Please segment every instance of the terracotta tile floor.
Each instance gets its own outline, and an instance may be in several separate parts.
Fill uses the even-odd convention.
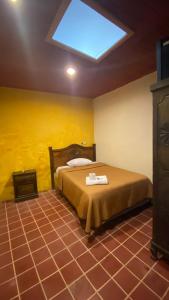
[[[96,238],[92,243],[88,243],[87,237],[81,228],[77,217],[68,203],[61,196],[57,195],[52,191],[39,194],[39,198],[19,203],[5,202],[0,204],[0,299],[5,300],[11,299],[16,300],[44,300],[51,299],[69,300],[73,299],[84,300],[90,299],[93,300],[103,299],[114,300],[127,299],[132,300],[151,300],[160,299],[169,300],[169,265],[163,260],[157,262],[151,259],[149,248],[151,236],[151,208],[146,209],[136,216],[122,222],[112,229],[108,230]]]

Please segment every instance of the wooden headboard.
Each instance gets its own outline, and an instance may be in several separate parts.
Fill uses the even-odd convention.
[[[72,159],[81,157],[91,159],[92,161],[96,161],[96,146],[94,143],[92,146],[88,147],[76,144],[72,144],[67,147],[58,149],[54,149],[51,147],[49,147],[50,164],[51,178],[51,182],[52,188],[53,190],[55,186],[54,183],[54,173],[58,167],[66,165],[67,162]]]

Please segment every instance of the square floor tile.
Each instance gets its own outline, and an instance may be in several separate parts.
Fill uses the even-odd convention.
[[[0,291],[1,299],[6,300],[8,300],[16,296],[17,296],[17,291],[16,280],[14,279],[12,279],[8,281],[1,285],[0,286]]]
[[[137,255],[138,258],[151,267],[156,263],[155,260],[152,259],[150,249],[148,251],[146,248],[142,248],[141,250]]]
[[[61,269],[61,272],[67,284],[71,284],[74,281],[83,274],[82,273],[82,272],[79,267],[75,261],[74,261],[70,263]]]
[[[113,251],[113,255],[117,257],[120,261],[121,262],[124,264],[126,263],[132,258],[133,254],[127,250],[128,249],[122,246],[119,246],[118,248]]]
[[[12,217],[8,218],[8,224],[10,224],[20,220],[19,215],[15,215]],[[4,223],[1,224],[1,222],[0,222],[0,226],[4,226]],[[7,223],[6,222],[6,224],[7,224]]]
[[[9,236],[8,233],[4,233],[0,235],[0,244],[8,241],[9,240]]]
[[[112,280],[110,280],[99,292],[99,293],[102,297],[102,299],[106,300],[110,300],[111,295],[113,296],[113,300],[114,299],[122,300],[125,299],[126,295],[118,285]]]
[[[43,237],[40,237],[34,240],[29,242],[29,246],[32,252],[33,252],[45,246],[45,243],[43,239],[41,238]]]
[[[62,237],[67,234],[70,233],[70,230],[68,226],[66,225],[63,226],[58,228],[57,229],[57,233]]]
[[[121,230],[122,230],[127,234],[130,236],[134,233],[135,233],[136,230],[137,229],[132,226],[128,224],[124,224],[121,228]]]
[[[135,300],[142,300],[144,299],[147,300],[145,299],[150,300],[155,300],[159,299],[159,297],[155,295],[152,291],[143,284],[141,283],[133,292],[131,295],[132,299]]]
[[[37,268],[38,273],[41,280],[42,280],[49,276],[57,271],[57,269],[56,265],[53,260],[54,259],[50,258],[46,260],[36,266]]]
[[[56,229],[57,229],[65,225],[64,221],[62,219],[58,219],[54,221],[52,221],[53,228],[54,227]],[[68,229],[68,231],[67,234],[69,231]]]
[[[75,299],[80,300],[84,300],[88,299],[91,295],[95,293],[95,292],[89,281],[84,276],[82,277],[70,286],[70,289],[72,293],[75,298]]]
[[[65,249],[63,250],[58,253],[54,255],[54,259],[58,267],[58,268],[62,268],[63,266],[67,264],[71,261],[73,260],[73,258],[67,249]]]
[[[0,284],[4,283],[4,282],[9,280],[10,279],[14,277],[14,273],[13,266],[11,263],[10,265],[8,265],[2,268],[0,268]]]
[[[76,235],[79,240],[82,240],[84,236],[85,238],[86,236],[86,234],[83,228],[82,229],[80,224],[79,227],[74,230],[73,231],[75,235]]]
[[[48,215],[48,219],[51,221],[49,222],[52,222],[60,218],[60,217],[55,211],[55,213],[49,216]]]
[[[151,226],[145,225],[139,229],[141,230],[139,231],[143,232],[143,233],[151,238],[152,236],[152,228],[150,227]]]
[[[83,244],[84,244],[87,249],[90,249],[94,247],[95,246],[101,245],[97,239],[98,238],[92,239],[90,240],[88,236],[85,234],[82,239],[80,239]],[[76,235],[75,231],[74,232]]]
[[[0,245],[0,255],[5,254],[3,253],[9,252],[10,248],[9,242],[6,242]]]
[[[20,216],[22,220],[28,217],[31,217],[31,213],[28,211],[24,211],[26,212],[20,212]]]
[[[46,243],[50,243],[54,241],[59,238],[58,233],[57,235],[56,230],[55,232],[54,230],[44,235],[43,237]]]
[[[37,285],[28,290],[22,294],[21,295],[21,300],[45,300],[45,297],[42,289],[40,285],[40,284]]]
[[[56,272],[56,273],[52,275],[43,281],[42,282],[43,287],[45,291],[45,293],[47,297],[47,298],[51,298],[52,297],[58,293],[63,289],[65,288],[65,284],[60,274],[58,273],[60,272]]]
[[[134,254],[136,254],[142,247],[140,244],[133,239],[131,238],[129,238],[129,239],[125,241],[123,245]]]
[[[15,222],[13,222],[13,223],[8,225],[10,231],[11,230],[16,229],[22,226],[22,224],[20,220],[19,220]]]
[[[149,267],[146,265],[140,260],[136,257],[135,257],[126,265],[129,270],[133,272],[133,274],[135,274],[138,278],[142,279],[147,273],[149,271]]]
[[[99,243],[96,245],[90,250],[91,252],[98,261],[99,261],[106,256],[109,252],[101,243]]]
[[[76,258],[80,255],[86,251],[86,247],[79,241],[75,243],[69,247],[69,249],[74,258]]]
[[[25,233],[26,232],[27,232],[37,229],[37,226],[35,222],[31,222],[33,223],[30,223],[24,226]]]
[[[45,210],[45,215],[48,216],[53,215],[55,212],[55,210],[51,208],[49,209],[46,211]]]
[[[47,224],[43,226],[39,228],[39,229],[42,234],[46,234],[54,230],[53,229],[53,228],[51,224]]]
[[[22,224],[25,225],[29,224],[30,223],[34,222],[34,220],[32,216],[28,216],[28,217],[22,219]]]
[[[102,260],[101,264],[108,273],[112,276],[123,266],[112,254],[109,254],[106,258]]]
[[[0,224],[0,235],[8,232],[8,228],[6,224],[5,226],[4,223],[2,227]]]
[[[149,219],[150,218],[142,214],[139,214],[137,217],[138,221],[142,222],[143,223],[147,222]]]
[[[20,293],[21,293],[30,288],[34,285],[38,283],[38,279],[37,274],[35,268],[33,268],[23,273],[17,277],[18,284]]]
[[[7,252],[1,255],[0,256],[0,268],[12,263],[12,261],[11,252]]]
[[[66,289],[64,290],[52,299],[53,300],[73,300],[73,298],[70,293],[68,289]]]
[[[38,227],[41,227],[45,225],[48,225],[49,223],[48,219],[45,217],[44,218],[37,220],[36,219],[36,224],[37,222]]]
[[[26,233],[26,236],[29,242],[30,241],[36,239],[40,237],[41,237],[40,231],[37,229],[35,230],[34,230],[30,232]]]
[[[159,260],[157,264],[154,266],[154,270],[158,271],[157,272],[163,276],[169,281],[169,264],[164,260]]]
[[[104,270],[100,265],[98,265],[92,269],[86,274],[91,283],[92,283],[97,290],[99,288],[108,281],[110,277],[107,274]]]
[[[31,268],[34,266],[32,258],[30,255],[28,255],[14,262],[16,273],[18,276],[21,272],[22,273]]]
[[[87,271],[97,263],[96,259],[88,252],[86,252],[83,254],[78,258],[77,257],[77,261],[80,266],[83,270],[85,272]]]
[[[24,232],[22,228],[17,228],[19,229],[15,229],[11,231],[10,232],[10,239],[12,239],[24,234]]]
[[[116,232],[112,234],[113,238],[114,238],[120,242],[121,243],[122,243],[127,239],[130,237],[124,232],[125,231],[120,230],[116,231]]]
[[[79,222],[77,220],[73,220],[73,221],[69,223],[69,227],[73,230],[80,228],[79,227]]]
[[[133,218],[129,221],[129,225],[131,225],[135,228],[139,229],[142,225],[142,222],[138,221],[137,218]]]
[[[100,297],[96,294],[95,294],[89,299],[92,300],[100,300]]]
[[[111,236],[108,236],[108,237],[103,240],[102,239],[102,244],[110,251],[112,251],[120,245],[120,243]]]
[[[36,208],[31,208],[31,213],[32,213],[35,218],[36,216],[41,214],[41,210],[40,207],[34,207]],[[43,217],[45,216],[44,214]]]
[[[43,261],[46,260],[46,259],[51,257],[50,253],[49,252],[49,251],[46,246],[32,253],[33,258],[36,264],[38,264]]]
[[[57,239],[57,240],[49,244],[48,245],[49,248],[52,254],[53,255],[54,255],[64,249],[65,247],[61,239]]]
[[[16,238],[12,239],[11,240],[11,248],[13,249],[20,246],[24,245],[27,241],[26,240],[25,235],[22,235]]]
[[[149,241],[149,237],[144,234],[140,231],[138,231],[131,237],[134,239],[138,242],[143,246]]]
[[[68,215],[63,217],[63,219],[66,223],[66,224],[70,222],[74,221],[74,216],[73,218],[72,214],[70,214]]]
[[[144,280],[144,283],[155,292],[161,297],[163,296],[166,291],[169,287],[169,282],[166,280],[162,278],[162,277],[152,270],[153,271],[150,271]]]
[[[62,237],[62,239],[67,246],[69,246],[73,243],[77,241],[77,239],[76,235],[75,235],[72,233],[68,233],[68,234]]]
[[[123,289],[126,293],[130,293],[133,289],[138,283],[139,281],[128,269],[124,267],[124,268],[119,271],[117,275],[116,274],[114,278],[115,280]]]
[[[13,259],[15,260],[20,259],[25,256],[29,254],[30,252],[27,244],[26,244],[24,245],[23,245],[12,250],[13,255]]]

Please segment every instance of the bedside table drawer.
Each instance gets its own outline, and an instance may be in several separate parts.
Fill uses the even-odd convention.
[[[34,184],[30,182],[31,183],[27,183],[25,184],[19,185],[16,187],[16,191],[17,195],[23,195],[30,194],[34,193]]]
[[[22,175],[16,176],[14,177],[14,181],[18,184],[22,183],[23,185],[24,183],[27,184],[32,183],[32,181],[36,180],[36,174],[24,174]]]

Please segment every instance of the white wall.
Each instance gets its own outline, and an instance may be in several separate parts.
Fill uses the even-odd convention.
[[[97,153],[97,160],[108,163],[115,166],[137,172],[147,175],[152,180],[152,96],[150,90],[150,85],[156,82],[156,73],[153,73],[130,83],[114,91],[96,98],[94,101],[95,138]]]

